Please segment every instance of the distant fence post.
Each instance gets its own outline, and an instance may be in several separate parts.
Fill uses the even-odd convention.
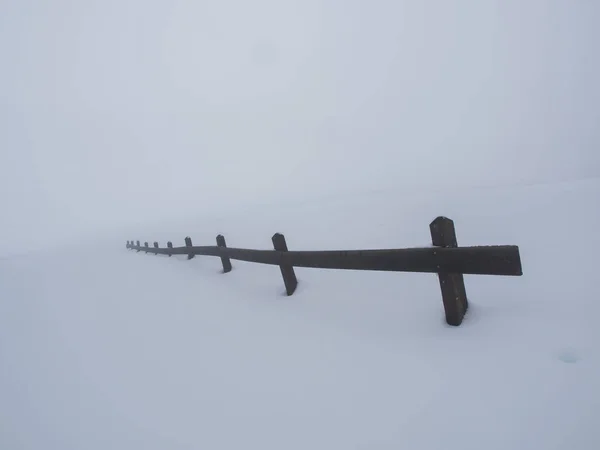
[[[140,240],[136,241],[136,246],[137,252],[140,252],[141,248],[140,247],[140,241],[138,241]]]
[[[296,289],[298,282],[294,270],[293,266],[289,265],[279,265],[286,289],[287,295],[290,296],[293,294]],[[277,233],[273,235],[272,240],[275,250],[281,252],[287,252],[288,250],[284,235]]]
[[[149,246],[148,242],[145,242],[144,245],[145,249],[145,253],[148,253],[149,247]]]
[[[173,247],[173,245],[171,241],[167,242],[167,245],[168,249],[172,249]],[[170,257],[172,256],[172,252],[170,250],[168,253],[169,258]]]
[[[223,267],[223,273],[227,273],[231,271],[232,269],[232,265],[229,257],[225,255],[221,255],[221,259]],[[225,239],[223,235],[218,235],[216,238],[217,246],[221,248],[225,248],[227,247]]]
[[[154,242],[154,248],[157,249],[159,248],[159,246],[158,242]],[[155,255],[156,255],[159,253],[155,251]]]
[[[457,273],[438,272],[446,318],[446,322],[450,325],[457,326],[461,324],[468,307],[468,303],[463,274]],[[430,225],[430,230],[433,246],[455,248],[458,246],[454,224],[451,219],[444,217],[437,217]]]
[[[185,243],[186,247],[190,247],[190,249],[193,245],[192,244],[191,236],[190,238],[189,236],[185,238]],[[193,259],[195,255],[190,251],[188,254],[188,258],[186,259],[190,260]]]

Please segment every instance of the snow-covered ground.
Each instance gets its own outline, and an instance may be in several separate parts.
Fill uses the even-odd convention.
[[[600,298],[597,285],[597,249],[600,244],[600,179],[578,182],[524,187],[452,190],[426,193],[390,191],[285,205],[267,205],[225,215],[162,226],[149,225],[133,234],[103,238],[75,248],[0,259],[0,449],[125,449],[276,449],[469,449],[600,449]],[[218,258],[169,258],[127,251],[124,244],[127,239],[182,243],[189,234],[197,245],[213,245],[216,234],[223,233],[231,247],[270,248],[273,232],[284,232],[290,249],[385,248],[430,245],[428,223],[439,214],[454,218],[460,245],[519,244],[524,270],[523,278],[465,276],[470,309],[461,328],[446,326],[436,275],[296,269],[300,284],[295,295],[286,298],[278,267],[235,262],[233,272],[222,275]]]

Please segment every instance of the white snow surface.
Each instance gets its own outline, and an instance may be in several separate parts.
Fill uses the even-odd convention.
[[[523,187],[451,190],[428,193],[393,191],[250,208],[230,214],[162,226],[149,225],[133,234],[94,240],[75,247],[0,259],[0,448],[8,450],[207,449],[305,450],[310,449],[459,449],[463,450],[600,449],[600,298],[596,280],[600,239],[600,179],[577,182]],[[446,326],[438,281],[435,274],[390,273],[296,269],[300,284],[295,295],[286,298],[279,268],[233,261],[233,272],[222,275],[219,259],[153,256],[125,250],[126,239],[172,241],[179,246],[189,234],[196,245],[214,245],[216,235],[223,232],[229,246],[270,249],[272,233],[284,232],[290,250],[418,247],[430,245],[428,222],[443,214],[455,220],[459,245],[519,244],[524,277],[465,276],[470,308],[462,327]]]

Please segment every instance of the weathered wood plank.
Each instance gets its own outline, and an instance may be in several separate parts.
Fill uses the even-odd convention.
[[[232,270],[232,266],[231,261],[229,257],[222,253],[221,255],[221,259],[223,268],[223,273],[227,273],[231,271]],[[219,235],[216,237],[217,247],[221,248],[225,248],[227,247],[225,239],[223,235]]]
[[[463,273],[459,272],[443,270],[438,272],[438,276],[445,310],[446,321],[449,325],[458,326],[462,323],[465,314],[468,308],[468,303]],[[453,221],[445,217],[437,217],[430,225],[430,231],[433,245],[445,248],[457,248],[458,246],[455,229]]]
[[[519,248],[513,245],[502,246],[481,246],[450,248],[436,247],[422,248],[369,250],[325,251],[294,251],[282,252],[270,250],[257,250],[211,246],[173,247],[168,250],[173,254],[211,256],[220,257],[224,255],[230,259],[272,265],[290,265],[297,267],[328,269],[439,273],[443,272],[482,275],[522,276],[522,271]]]
[[[276,252],[280,257],[280,269],[286,290],[287,295],[290,296],[295,292],[298,283],[292,263],[286,262],[283,256],[289,254],[284,235],[277,233],[272,236],[273,245]]]

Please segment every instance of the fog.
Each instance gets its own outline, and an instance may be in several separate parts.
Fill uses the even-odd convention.
[[[433,1],[281,0],[157,1],[151,0],[53,1],[3,0],[0,4],[0,208],[0,255],[80,236],[172,217],[217,213],[254,204],[380,189],[415,190],[572,180],[600,175],[599,131],[600,77],[598,55],[600,3],[592,1]]]

